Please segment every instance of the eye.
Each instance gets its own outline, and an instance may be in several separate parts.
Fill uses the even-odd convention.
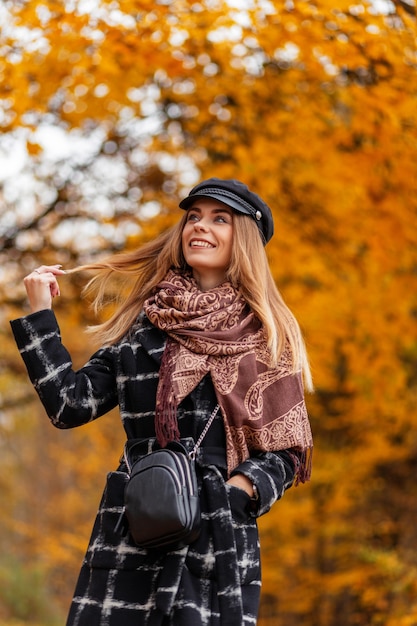
[[[230,224],[232,219],[231,215],[228,213],[220,213],[222,214],[218,214],[215,218],[215,221],[218,222],[228,224]]]
[[[195,213],[189,212],[188,214],[187,221],[198,221],[199,217],[197,213]]]

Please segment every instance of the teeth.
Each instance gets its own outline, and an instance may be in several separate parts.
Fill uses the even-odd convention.
[[[204,241],[195,241],[191,242],[191,247],[198,247],[207,248],[211,248],[213,247],[212,244],[209,243]]]

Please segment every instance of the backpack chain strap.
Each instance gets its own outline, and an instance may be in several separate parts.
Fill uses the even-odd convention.
[[[200,436],[194,446],[194,447],[188,455],[191,460],[195,460],[197,452],[211,425],[220,407],[219,404],[217,404],[210,416]]]

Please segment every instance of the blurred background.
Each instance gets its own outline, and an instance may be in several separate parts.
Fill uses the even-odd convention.
[[[417,412],[417,84],[416,9],[414,0],[338,1],[306,0],[2,0],[0,16],[0,626],[58,626],[63,624],[107,473],[117,465],[124,439],[117,411],[75,431],[55,431],[30,386],[7,321],[28,312],[22,280],[35,266],[56,263],[68,268],[118,250],[135,248],[179,219],[178,202],[198,180],[212,176],[241,179],[272,206],[277,231],[267,250],[278,286],[302,325],[310,355],[316,390],[307,400],[315,438],[312,482],[290,490],[260,522],[263,565],[263,590],[259,626],[417,626]],[[95,349],[83,329],[95,319],[87,301],[81,298],[84,276],[62,277],[61,296],[55,305],[63,339],[79,368]]]

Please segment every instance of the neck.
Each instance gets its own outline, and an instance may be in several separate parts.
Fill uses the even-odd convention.
[[[225,279],[224,277],[218,280],[213,278],[212,279],[208,278],[197,278],[195,275],[194,278],[197,284],[200,291],[209,291],[212,289],[214,289],[223,283],[224,283]]]
[[[223,283],[227,279],[223,273],[216,275],[211,274],[209,275],[202,275],[194,271],[193,276],[198,286],[201,291],[208,291],[217,287]]]

